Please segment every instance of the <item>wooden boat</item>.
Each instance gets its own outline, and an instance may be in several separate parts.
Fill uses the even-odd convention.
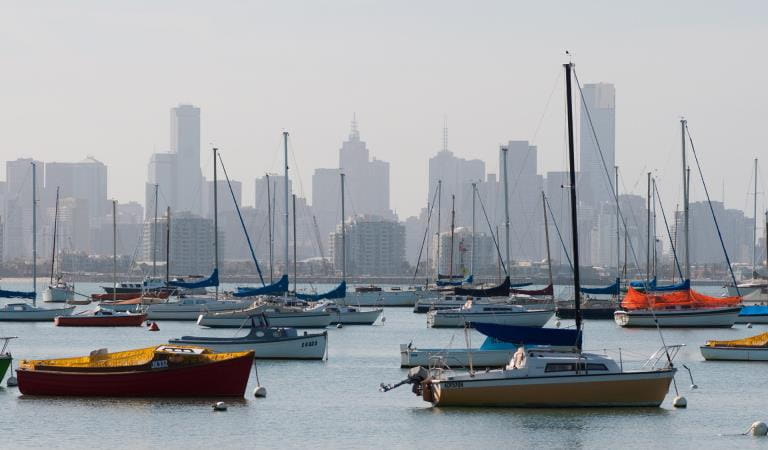
[[[427,314],[427,325],[434,328],[443,327],[458,327],[471,326],[471,322],[482,322],[534,327],[541,327],[553,316],[554,311],[550,309],[529,309],[519,305],[477,303],[469,299],[461,308],[455,309],[432,311]]]
[[[326,356],[327,338],[327,332],[299,334],[295,328],[271,327],[264,314],[250,318],[251,328],[245,336],[231,338],[227,337],[214,337],[184,336],[178,339],[173,339],[168,342],[174,345],[185,345],[202,346],[218,352],[246,351],[250,350],[255,351],[255,359],[286,359],[309,360],[321,360]]]
[[[7,351],[10,340],[15,339],[15,336],[9,336],[5,337],[0,337],[0,339],[3,343],[0,349],[0,382],[2,382],[7,371],[10,366],[12,361],[12,357],[11,353]]]
[[[92,313],[67,316],[59,316],[54,319],[55,326],[76,327],[108,327],[141,326],[146,319],[147,313],[139,313],[119,312],[104,308],[99,308]]]
[[[25,395],[130,397],[243,397],[253,363],[254,352],[216,353],[201,347],[162,345],[154,347],[111,353],[96,350],[89,356],[43,360],[22,360],[17,371],[18,386],[21,393]]]
[[[705,360],[749,361],[768,361],[768,333],[763,333],[758,335],[736,340],[719,341],[713,340],[707,341],[706,345],[700,347],[700,351]]]

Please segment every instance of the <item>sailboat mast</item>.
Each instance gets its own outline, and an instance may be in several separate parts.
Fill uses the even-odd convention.
[[[650,258],[651,246],[650,240],[651,234],[650,228],[651,226],[651,172],[647,172],[647,214],[646,239],[647,243],[646,254],[646,293],[650,288],[650,272],[651,274],[650,264],[651,256]]]
[[[553,288],[552,295],[554,300],[554,290],[552,270],[551,259],[550,247],[548,227],[548,220],[546,206],[546,199],[544,191],[542,191],[542,202],[544,218],[544,224],[545,238],[547,261],[549,286]]]
[[[53,237],[52,254],[51,263],[50,284],[52,285],[54,281],[55,264],[56,256],[57,228],[58,219],[59,203],[59,186],[57,186],[55,203],[54,220]]]
[[[577,333],[581,333],[581,294],[579,260],[577,209],[574,138],[573,121],[571,75],[571,63],[564,64],[566,85],[567,122],[568,130],[570,193],[571,218],[573,254],[574,290],[574,302],[575,324]]]
[[[680,120],[681,128],[682,167],[683,191],[683,200],[684,230],[684,252],[685,256],[684,273],[684,279],[690,279],[690,265],[689,242],[689,178],[686,157],[686,152],[685,135],[687,122],[685,118]]]
[[[113,228],[113,301],[117,301],[117,241],[116,210],[117,201],[113,199],[112,204]]]
[[[452,280],[453,276],[454,244],[455,222],[455,196],[453,193],[452,196],[451,224],[450,252],[449,257],[449,280],[453,281]]]
[[[32,221],[33,225],[32,246],[32,261],[33,283],[33,293],[34,291],[33,303],[36,307],[37,287],[37,267],[36,263],[37,249],[37,203],[36,180],[36,163],[32,161]]]
[[[167,287],[169,283],[170,269],[170,261],[171,229],[171,209],[168,205],[166,215],[167,220],[166,229],[166,246],[165,257],[166,261],[165,274],[165,283]]]
[[[436,275],[435,279],[438,280],[440,279],[440,265],[441,261],[440,257],[441,241],[441,204],[442,192],[441,188],[442,184],[442,180],[438,180],[438,207],[437,211],[438,215],[437,222],[437,228],[436,263]]]
[[[653,207],[652,216],[652,243],[653,265],[652,263],[653,271],[653,278],[656,279],[658,272],[658,252],[657,237],[658,239],[657,230],[656,196],[657,196],[655,177],[652,180],[652,209]]]
[[[508,178],[507,161],[508,147],[502,147],[503,162],[504,188],[505,225],[506,241],[505,249],[506,251],[505,257],[507,276],[510,276],[511,272],[510,257],[510,222],[509,215],[508,192]]]
[[[345,178],[345,174],[341,172],[340,177],[341,199],[341,221],[342,243],[342,281],[346,281],[346,248],[345,215],[345,184],[344,182]]]
[[[292,196],[292,205],[293,227],[293,257],[294,279],[294,292],[297,292],[297,284],[298,280],[297,271],[297,236],[296,229],[297,231],[296,218],[297,220],[296,211],[296,196],[294,193]]]
[[[616,248],[617,262],[616,267],[617,271],[616,275],[616,279],[619,280],[621,279],[620,259],[621,249],[621,238],[620,215],[619,190],[619,167],[615,165],[615,186],[616,208]]]
[[[289,171],[288,162],[288,131],[283,131],[284,149],[284,229],[285,233],[284,234],[285,239],[284,246],[284,253],[285,275],[288,275],[289,253],[289,223],[288,210],[289,204],[288,169]]]
[[[153,236],[153,279],[157,276],[156,270],[157,262],[157,236],[158,214],[158,189],[159,185],[155,183],[154,188],[154,213]]]
[[[215,269],[218,269],[219,265],[219,245],[218,240],[219,236],[218,229],[218,191],[217,168],[217,162],[218,158],[217,155],[218,149],[213,147],[213,173],[214,219],[214,261]],[[216,283],[215,290],[215,299],[218,300],[219,294],[219,285]]]
[[[475,245],[476,243],[475,236],[476,218],[475,213],[476,187],[476,183],[472,183],[472,224],[471,247],[471,251],[470,274],[474,277],[474,268],[476,249]]]
[[[272,215],[272,208],[271,191],[269,175],[267,172],[266,177],[267,190],[268,216],[268,246],[269,256],[270,284],[274,283],[273,282],[273,256]]]
[[[753,245],[752,254],[752,276],[749,278],[755,278],[756,269],[757,247],[757,186],[758,164],[758,160],[759,159],[755,158],[754,163],[754,189],[753,218],[754,222],[753,227],[753,237],[752,241]]]

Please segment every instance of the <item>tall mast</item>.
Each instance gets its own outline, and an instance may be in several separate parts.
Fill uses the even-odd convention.
[[[218,149],[213,147],[213,181],[214,203],[214,261],[215,269],[217,270],[219,266],[219,248],[218,241],[219,237],[218,228],[218,192],[217,169],[217,162],[218,158],[217,155]],[[218,300],[219,294],[219,287],[218,283],[215,287],[215,299]]]
[[[170,256],[171,234],[171,211],[170,206],[167,206],[166,216],[167,220],[166,229],[166,240],[165,257],[166,261],[165,274],[165,283],[167,287],[169,283],[170,271]]]
[[[651,172],[647,172],[647,216],[646,239],[647,243],[646,254],[646,293],[650,287],[650,275],[651,271],[650,266],[651,256],[650,258],[651,250],[651,245],[650,241],[651,237],[651,202]]]
[[[33,293],[34,291],[33,303],[36,307],[37,287],[37,267],[36,263],[37,249],[37,203],[36,180],[36,163],[32,161],[32,214],[33,232],[32,241],[33,245],[32,252],[33,285]]]
[[[657,226],[656,203],[656,185],[655,178],[652,178],[652,191],[651,195],[652,207],[652,250],[653,258],[652,262],[653,272],[653,278],[656,279],[657,277],[657,266],[658,262],[657,247]]]
[[[157,262],[157,236],[158,214],[158,184],[154,184],[154,213],[153,236],[153,279],[157,276],[156,270]]]
[[[508,148],[502,146],[504,179],[504,199],[505,215],[506,251],[506,266],[507,276],[511,276],[510,253],[510,222],[509,215],[508,192],[508,181],[507,160]]]
[[[752,241],[753,245],[752,254],[752,276],[749,278],[755,278],[756,269],[757,247],[757,190],[758,160],[759,159],[755,158],[754,163],[754,195],[753,218],[754,222],[753,229],[753,237]]]
[[[113,228],[113,301],[117,301],[117,240],[116,209],[117,201],[113,199],[112,204]]]
[[[284,238],[285,236],[284,249],[284,262],[285,266],[284,274],[288,276],[289,252],[289,225],[288,208],[289,204],[288,169],[288,131],[283,131],[284,145],[284,224],[285,230]]]
[[[545,237],[546,249],[548,272],[548,277],[549,285],[552,289],[552,297],[554,301],[554,290],[551,259],[548,226],[548,220],[546,204],[546,199],[544,191],[542,191],[542,202],[544,218]]]
[[[453,193],[452,196],[451,224],[450,252],[449,257],[449,279],[452,281],[454,271],[453,273],[454,245],[455,219],[455,196]]]
[[[476,183],[472,183],[472,224],[471,247],[471,251],[470,274],[474,276],[474,267],[476,250],[475,243],[476,243],[475,238],[475,211],[476,189]]]
[[[439,281],[440,275],[440,265],[441,261],[440,257],[441,241],[441,203],[442,193],[441,188],[442,184],[442,180],[438,180],[438,206],[437,213],[438,211],[437,228],[437,234],[436,257],[436,275],[435,279]]]
[[[53,237],[52,254],[51,262],[50,283],[52,285],[54,281],[54,277],[56,254],[57,228],[59,205],[59,186],[57,186],[56,193],[55,205],[54,220]]]
[[[616,208],[616,253],[617,257],[616,266],[617,271],[616,275],[616,279],[619,280],[621,279],[620,258],[621,248],[621,238],[620,215],[619,190],[619,167],[615,165],[615,186]]]
[[[266,177],[267,190],[268,216],[268,245],[269,257],[270,283],[273,283],[273,256],[272,215],[272,206],[271,191],[269,175],[267,172]]]
[[[683,191],[683,203],[684,225],[684,253],[685,257],[684,270],[684,279],[690,279],[690,265],[689,242],[689,182],[688,169],[686,159],[686,150],[685,137],[687,121],[684,118],[680,120],[681,128],[682,169]]]
[[[342,243],[342,281],[346,281],[346,252],[345,211],[345,196],[344,198],[345,190],[345,174],[341,172],[340,177],[341,199],[341,221]]]
[[[297,292],[297,284],[298,280],[297,271],[297,236],[296,229],[297,231],[296,220],[296,196],[294,193],[292,196],[292,205],[293,227],[293,255],[294,277],[294,292]]]
[[[572,101],[571,74],[571,63],[564,64],[566,83],[566,94],[569,154],[570,198],[571,208],[571,218],[573,254],[574,290],[574,302],[575,324],[577,333],[581,333],[581,311],[580,298],[581,292],[580,280],[579,257],[578,232],[577,213],[576,182],[573,120]],[[582,348],[579,344],[579,350]]]

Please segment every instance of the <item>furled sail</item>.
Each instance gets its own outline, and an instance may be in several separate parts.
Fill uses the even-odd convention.
[[[581,334],[575,329],[561,329],[517,326],[488,323],[473,323],[472,324],[476,330],[485,335],[501,341],[522,345],[543,345],[566,346],[580,346],[581,342]]]
[[[281,295],[288,291],[289,283],[288,274],[284,274],[277,282],[263,287],[237,287],[237,289],[232,295],[236,297],[248,297],[262,295]]]
[[[346,295],[346,282],[342,281],[338,286],[331,290],[323,293],[315,294],[305,294],[296,292],[295,296],[299,299],[309,301],[317,301],[325,299],[335,299],[344,298]]]
[[[0,290],[0,298],[13,298],[34,299],[36,295],[36,292],[16,291],[4,290]]]
[[[473,284],[473,275],[470,274],[468,277],[462,280],[460,279],[452,279],[448,280],[440,279],[436,280],[436,286],[461,286],[465,284]]]
[[[614,283],[608,286],[603,287],[591,288],[582,287],[581,290],[582,293],[598,295],[618,295],[620,288],[620,280],[618,277],[614,282]]]
[[[509,295],[510,287],[510,278],[506,277],[504,281],[500,285],[489,288],[470,288],[456,287],[454,290],[455,295],[463,295],[477,297],[499,297],[503,296],[505,297]]]
[[[216,268],[208,278],[194,282],[174,281],[173,280],[168,282],[168,286],[175,287],[186,289],[195,289],[209,287],[214,287],[219,285],[219,278],[218,269]]]
[[[534,296],[553,295],[553,285],[551,284],[546,287],[542,289],[534,289],[530,290],[510,288],[510,294],[520,294]]]

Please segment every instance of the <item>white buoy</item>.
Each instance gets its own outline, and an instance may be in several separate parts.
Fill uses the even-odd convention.
[[[748,328],[752,328],[753,327],[751,323],[747,323],[746,327]]]
[[[677,408],[686,408],[687,406],[687,401],[685,397],[681,396],[678,396],[674,398],[673,402],[673,406]]]
[[[265,387],[261,386],[257,386],[254,390],[253,395],[257,398],[265,398],[267,395],[267,391]]]
[[[386,317],[384,316],[382,316],[381,321],[382,323],[386,322]]]
[[[18,381],[16,377],[10,376],[7,381],[7,386],[10,387],[14,387],[18,386]]]
[[[768,425],[761,421],[755,421],[750,427],[748,433],[754,436],[764,436],[768,435]]]
[[[342,323],[338,323],[336,326],[336,328],[343,328],[343,327]]]
[[[222,401],[215,403],[213,406],[213,410],[216,411],[227,411],[228,407],[228,405],[224,402],[220,402]]]
[[[561,325],[560,320],[556,320],[555,325],[556,328],[560,328]]]
[[[696,389],[699,387],[695,384],[693,384],[689,387],[692,389]]]

